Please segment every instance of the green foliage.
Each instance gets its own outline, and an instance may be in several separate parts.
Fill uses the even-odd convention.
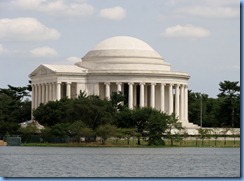
[[[163,140],[162,139],[163,134],[167,128],[167,120],[168,120],[170,116],[169,116],[164,113],[162,113],[158,111],[154,110],[154,114],[151,114],[148,120],[148,144],[150,145],[154,145],[158,146],[159,145],[163,145],[165,144]]]
[[[202,146],[204,146],[204,141],[206,138],[210,138],[211,130],[212,129],[205,129],[199,128],[198,131],[199,136],[202,141]]]
[[[35,134],[39,131],[38,130],[35,124],[31,123],[33,124],[29,124],[25,127],[20,127],[18,130],[18,131],[21,135],[22,139],[22,141],[26,143],[26,141],[27,143],[31,135]]]
[[[30,120],[31,114],[31,103],[28,98],[30,94],[28,87],[16,87],[9,85],[7,86],[10,87],[6,89],[0,88],[0,121],[9,122],[15,122],[19,123],[28,120]]]
[[[240,89],[239,82],[223,81],[225,82],[220,82],[219,87],[220,93],[218,94],[218,98],[209,98],[207,94],[195,93],[191,91],[188,92],[189,112],[189,121],[194,123],[200,125],[201,109],[201,101],[202,103],[202,127],[222,127],[226,126],[231,127],[240,127]]]
[[[52,128],[51,131],[52,135],[56,136],[61,137],[69,136],[70,135],[69,128],[70,123],[59,123],[55,124],[55,125],[50,128]]]
[[[223,123],[222,124],[226,126],[231,126],[232,128],[241,126],[240,125],[240,88],[239,83],[238,81],[234,82],[228,81],[223,81],[225,82],[220,82],[219,87],[220,85],[219,91],[220,89],[220,93],[218,96],[220,100],[220,108],[221,114],[219,114],[219,116],[223,121]],[[231,120],[231,122],[228,121]]]
[[[20,127],[20,125],[18,123],[14,122],[7,122],[1,121],[0,124],[0,134],[4,135],[8,134],[10,135],[14,135],[18,132],[17,131]]]
[[[122,138],[126,138],[128,145],[131,137],[137,137],[137,144],[140,145],[142,140],[147,141],[149,145],[163,145],[165,141],[161,138],[169,138],[172,146],[176,142],[180,142],[184,137],[182,126],[178,119],[175,118],[175,115],[169,115],[148,107],[140,108],[136,108],[132,110],[122,104],[125,99],[121,92],[117,93],[113,92],[110,100],[103,100],[98,96],[85,94],[85,92],[80,92],[78,98],[72,99],[64,98],[58,101],[50,101],[45,104],[41,104],[33,113],[34,117],[40,124],[44,125],[46,129],[42,130],[41,135],[47,141],[51,136],[62,137],[68,136],[80,140],[80,137],[85,137],[86,141],[97,136],[102,136],[104,145],[108,137],[114,136],[118,139]],[[227,128],[240,126],[240,88],[237,82],[224,81],[220,83],[220,93],[217,98],[209,98],[207,94],[195,93],[191,91],[188,92],[189,102],[189,121],[200,125],[201,112],[202,110],[202,122],[203,127],[225,127]],[[9,89],[0,89],[0,134],[4,136],[7,132],[11,135],[18,132],[27,137],[32,133],[37,134],[30,128],[24,129],[20,129],[18,123],[23,121],[30,120],[31,110],[30,111],[31,103],[28,98],[31,89],[30,85],[23,87],[14,87],[9,85]],[[202,145],[209,134],[203,130],[198,130],[202,140]]]
[[[106,125],[102,125],[97,128],[96,132],[97,136],[103,137],[102,138],[102,143],[105,144],[106,140],[110,137],[115,136],[117,131],[117,127],[110,124],[104,124]]]
[[[170,117],[169,115],[166,120],[167,120],[167,125],[166,136],[169,140],[170,138],[171,146],[173,146],[173,144],[174,140],[178,142],[182,140],[183,134],[181,132],[183,129],[182,124],[183,123],[179,122],[178,117],[177,119],[173,113]]]

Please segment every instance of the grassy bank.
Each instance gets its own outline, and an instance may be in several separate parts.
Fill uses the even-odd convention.
[[[57,147],[128,147],[141,148],[162,147],[215,147],[220,148],[227,147],[225,148],[234,147],[240,147],[240,141],[238,140],[234,142],[234,141],[227,140],[226,142],[223,140],[217,140],[215,143],[215,140],[204,140],[203,145],[201,140],[187,140],[179,142],[174,142],[173,146],[170,145],[170,140],[165,140],[166,145],[162,146],[148,146],[146,141],[141,140],[141,145],[137,145],[137,140],[132,140],[129,145],[128,145],[126,140],[120,140],[116,143],[115,140],[108,140],[105,145],[100,143],[101,142],[81,143],[30,143],[22,144],[22,146],[38,146]]]

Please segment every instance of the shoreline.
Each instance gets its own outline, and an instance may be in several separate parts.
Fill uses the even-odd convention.
[[[172,145],[174,146],[168,145],[155,146],[141,145],[120,145],[104,144],[106,145],[98,144],[91,144],[73,143],[28,143],[24,144],[21,144],[22,147],[71,147],[90,148],[192,148],[190,147],[195,148],[240,148],[240,145],[223,145],[212,146],[206,145],[201,146],[200,144],[199,146],[193,145]]]

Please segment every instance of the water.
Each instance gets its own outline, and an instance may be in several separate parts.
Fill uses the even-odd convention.
[[[240,148],[86,148],[52,147],[8,147],[0,147],[0,175],[4,177],[240,177]]]

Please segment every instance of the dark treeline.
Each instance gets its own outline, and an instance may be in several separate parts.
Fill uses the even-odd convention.
[[[225,82],[220,82],[219,87],[220,92],[217,98],[209,98],[207,94],[195,93],[191,91],[188,92],[189,112],[189,121],[199,125],[201,124],[201,116],[202,118],[202,127],[221,127],[240,128],[240,89],[239,82],[223,81]]]
[[[110,101],[106,100],[102,100],[97,96],[92,95],[88,96],[82,92],[77,99],[70,99],[64,98],[59,101],[51,101],[46,104],[41,104],[33,113],[35,119],[46,128],[42,133],[45,136],[55,135],[53,136],[90,137],[99,136],[103,138],[103,143],[109,136],[124,137],[144,137],[148,137],[148,143],[154,145],[163,144],[163,140],[161,140],[162,133],[167,134],[167,130],[173,126],[181,129],[178,120],[172,115],[170,116],[154,109],[148,108],[129,110],[126,105],[119,104],[125,99],[122,94],[112,93]],[[189,121],[199,125],[201,124],[201,118],[203,127],[240,127],[240,88],[237,82],[224,81],[219,84],[219,88],[220,92],[217,98],[209,98],[207,94],[195,93],[189,90]],[[27,135],[35,130],[31,126],[27,129],[21,129],[19,123],[31,119],[31,102],[28,97],[30,96],[31,89],[30,85],[23,87],[14,87],[9,85],[8,89],[0,89],[0,133],[2,137],[6,135],[23,134]],[[140,138],[137,143],[140,144]]]

